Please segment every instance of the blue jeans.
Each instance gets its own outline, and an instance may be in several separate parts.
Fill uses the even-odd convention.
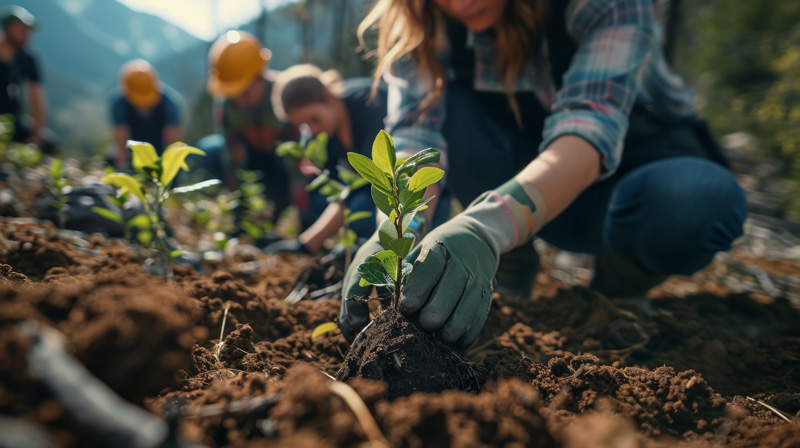
[[[654,161],[633,170],[620,178],[598,183],[586,190],[563,212],[540,231],[538,236],[559,248],[576,252],[598,253],[605,248],[629,259],[649,273],[667,275],[677,274],[689,275],[708,265],[717,252],[729,250],[732,242],[741,235],[747,209],[744,193],[735,178],[728,170],[713,162],[695,157],[678,157]]]
[[[546,241],[564,250],[596,254],[609,251],[624,257],[651,274],[665,275],[694,273],[709,263],[716,252],[728,250],[735,239],[741,235],[747,209],[744,193],[732,173],[719,164],[700,157],[672,157],[649,160],[630,164],[620,173],[590,186],[563,212],[537,234]],[[527,97],[518,96],[525,125],[520,128],[503,100],[456,85],[448,85],[443,133],[449,147],[448,158],[447,189],[465,206],[483,192],[497,187],[515,175],[534,158],[541,138],[541,123],[537,121],[545,113]],[[697,131],[696,121],[689,120],[663,129],[655,122],[657,138],[643,140],[641,145],[625,145],[627,154],[644,155],[651,149],[669,153],[672,146],[676,155],[695,152],[701,155],[711,139]]]

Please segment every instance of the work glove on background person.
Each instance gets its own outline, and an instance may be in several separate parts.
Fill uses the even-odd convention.
[[[263,253],[270,255],[280,253],[289,253],[311,255],[311,252],[308,247],[301,243],[296,239],[290,239],[288,240],[283,240],[272,243],[263,249]]]

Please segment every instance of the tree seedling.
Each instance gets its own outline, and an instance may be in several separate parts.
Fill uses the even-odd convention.
[[[149,224],[151,239],[150,245],[156,252],[165,270],[165,274],[170,282],[173,278],[171,261],[182,253],[171,249],[167,239],[166,228],[163,218],[163,205],[170,195],[181,190],[170,188],[173,181],[180,170],[190,171],[185,159],[189,154],[205,155],[205,152],[181,142],[174,143],[165,149],[161,157],[156,153],[155,149],[150,143],[133,141],[128,141],[127,146],[133,153],[132,164],[137,176],[121,173],[108,174],[104,177],[103,181],[121,190],[121,194],[127,193],[139,199],[143,205]],[[185,190],[196,186],[180,187]]]
[[[349,265],[352,257],[352,248],[356,245],[357,235],[349,226],[355,221],[371,217],[373,213],[366,211],[353,212],[347,207],[345,202],[351,191],[358,189],[368,183],[365,179],[346,167],[337,165],[338,178],[342,180],[344,184],[332,177],[330,171],[324,168],[328,161],[327,143],[328,139],[327,134],[323,132],[303,145],[303,141],[299,142],[292,141],[281,144],[277,149],[279,155],[299,160],[306,158],[321,171],[305,188],[309,191],[317,191],[327,198],[328,202],[337,202],[343,211],[343,223],[339,230],[337,242],[345,248],[345,271]]]
[[[378,230],[381,245],[384,249],[367,258],[357,269],[361,277],[360,282],[361,287],[371,285],[390,288],[392,292],[390,306],[398,309],[402,286],[407,283],[412,271],[412,265],[403,260],[410,253],[415,243],[415,235],[406,231],[417,213],[427,209],[427,204],[433,197],[423,199],[426,188],[440,180],[444,174],[443,170],[433,167],[424,167],[417,169],[420,165],[438,162],[440,155],[439,151],[433,148],[426,149],[401,162],[397,162],[395,149],[392,139],[386,132],[380,131],[374,142],[372,150],[372,159],[358,153],[348,152],[347,157],[354,169],[370,184],[373,201],[379,210],[389,218],[380,225]]]
[[[56,211],[58,222],[58,227],[62,229],[65,228],[66,220],[66,211],[68,207],[68,200],[67,196],[72,189],[72,187],[66,177],[66,173],[62,159],[55,158],[49,168],[50,176],[49,186],[53,197],[51,204]]]

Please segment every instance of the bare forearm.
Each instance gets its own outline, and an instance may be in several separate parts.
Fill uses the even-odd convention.
[[[39,137],[42,130],[43,130],[45,123],[45,107],[41,87],[37,84],[31,84],[29,88],[29,96],[33,121],[33,135]]]
[[[163,134],[164,144],[167,146],[171,144],[182,140],[183,136],[180,127],[174,126],[167,126],[164,130],[164,136]]]
[[[312,252],[316,252],[320,250],[325,239],[334,236],[343,223],[344,220],[342,207],[339,203],[333,202],[327,207],[316,221],[305,231],[298,237],[298,241],[306,246]]]
[[[596,181],[600,173],[600,156],[596,149],[584,139],[576,136],[567,135],[557,139],[514,178],[524,187],[530,184],[537,189],[546,203],[546,222],[550,221],[567,207],[583,190]]]
[[[116,148],[116,165],[117,169],[124,169],[127,164],[129,154],[126,145],[128,138],[128,130],[123,126],[116,126],[113,130],[114,141]]]

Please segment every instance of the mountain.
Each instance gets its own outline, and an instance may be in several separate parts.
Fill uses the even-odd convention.
[[[110,141],[109,100],[116,90],[119,67],[130,59],[143,58],[151,62],[162,80],[182,96],[183,121],[187,129],[187,141],[191,142],[210,131],[210,99],[205,92],[207,72],[207,53],[211,43],[197,38],[156,16],[135,11],[114,0],[23,0],[18,2],[0,0],[0,7],[15,3],[24,6],[37,18],[40,26],[32,35],[28,48],[37,56],[44,73],[44,83],[48,107],[48,127],[56,133],[66,152],[74,155],[89,154]],[[367,0],[307,0],[297,4],[288,4],[240,27],[257,35],[274,54],[271,68],[282,69],[299,62],[314,62],[325,68],[335,67],[347,75],[366,74],[370,68],[353,50],[356,46],[355,29],[366,8]]]

